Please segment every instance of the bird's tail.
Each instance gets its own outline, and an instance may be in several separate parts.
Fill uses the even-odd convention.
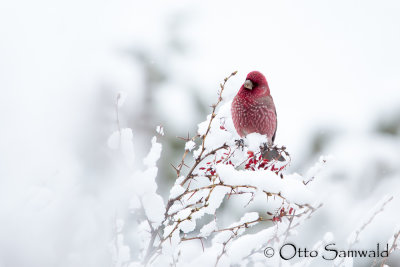
[[[263,159],[267,159],[268,161],[275,160],[283,162],[281,161],[285,161],[287,160],[283,157],[281,151],[280,153],[276,147],[268,148],[270,147],[265,147],[262,151],[262,155]]]

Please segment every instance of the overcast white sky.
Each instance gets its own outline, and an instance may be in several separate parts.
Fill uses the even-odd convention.
[[[210,103],[214,101],[217,84],[234,69],[240,72],[227,86],[226,99],[233,97],[248,72],[257,69],[266,75],[278,112],[278,133],[276,142],[289,146],[294,154],[300,157],[310,133],[322,125],[347,132],[364,132],[388,110],[394,110],[400,102],[400,3],[396,1],[237,1],[132,1],[125,0],[109,1],[45,1],[19,1],[0,2],[0,120],[2,127],[0,140],[0,212],[11,212],[17,203],[24,205],[17,192],[22,195],[33,185],[43,183],[61,171],[65,177],[76,177],[82,167],[76,155],[77,144],[90,126],[90,117],[101,83],[111,83],[116,91],[127,91],[131,106],[139,94],[143,81],[139,69],[119,52],[132,45],[144,47],[154,56],[152,60],[170,70],[178,87],[171,85],[170,89],[183,95],[188,93],[182,84],[193,83]],[[180,16],[185,21],[176,31],[189,47],[185,56],[164,59],[170,21]],[[172,119],[182,113],[174,99],[162,99],[167,102],[158,106]],[[185,124],[181,131],[185,134]]]
[[[365,122],[375,116],[380,109],[394,104],[399,97],[400,45],[399,18],[400,4],[396,1],[249,1],[245,3],[228,1],[194,1],[188,4],[178,1],[112,1],[58,1],[14,1],[1,3],[0,82],[3,94],[1,100],[1,120],[7,124],[6,138],[2,138],[1,145],[8,147],[12,140],[18,144],[27,141],[23,146],[31,146],[32,150],[45,147],[30,141],[41,139],[47,131],[46,142],[51,142],[52,134],[69,136],[77,127],[77,121],[81,120],[83,111],[88,109],[101,82],[108,81],[116,85],[118,89],[131,91],[131,97],[140,86],[140,74],[119,54],[119,50],[133,44],[145,46],[154,54],[154,62],[163,64],[160,54],[166,42],[168,23],[174,15],[186,19],[185,25],[181,26],[179,32],[189,46],[189,54],[171,66],[172,70],[190,77],[207,96],[214,97],[214,87],[225,75],[233,70],[239,70],[239,75],[226,92],[229,97],[233,96],[247,73],[257,68],[267,76],[277,106],[279,118],[278,140],[291,145],[294,129],[301,132],[316,121],[329,124],[334,121],[347,126],[365,127]],[[21,134],[25,129],[29,129],[29,136]],[[308,120],[298,120],[300,116]]]

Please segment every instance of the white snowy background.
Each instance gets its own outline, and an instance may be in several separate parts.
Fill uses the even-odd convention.
[[[132,193],[127,186],[126,174],[143,167],[142,160],[149,150],[156,125],[163,125],[165,133],[157,180],[161,196],[167,197],[173,182],[173,170],[168,163],[177,163],[186,144],[175,137],[195,133],[197,126],[210,111],[209,105],[215,102],[219,82],[235,69],[240,72],[230,80],[224,93],[226,102],[234,96],[249,71],[259,70],[267,76],[279,117],[276,144],[285,145],[292,156],[290,171],[306,175],[320,155],[332,155],[333,159],[309,186],[325,205],[299,230],[292,242],[309,248],[330,231],[339,247],[345,247],[347,238],[367,218],[371,209],[386,195],[395,197],[363,232],[358,247],[374,248],[377,242],[384,243],[390,238],[400,219],[400,52],[400,4],[396,1],[235,1],[47,1],[34,1],[9,1],[0,3],[0,199],[0,266],[109,266],[113,263],[110,248],[118,218],[124,218],[126,226],[135,219],[128,212]],[[108,137],[118,128],[115,112],[117,94],[122,91],[126,97],[119,113],[120,126],[132,128],[134,154],[130,152],[130,169],[107,144]],[[391,267],[400,265],[398,252],[387,262]],[[353,266],[364,266],[371,263],[356,258]],[[125,237],[128,241],[133,234],[126,230]]]

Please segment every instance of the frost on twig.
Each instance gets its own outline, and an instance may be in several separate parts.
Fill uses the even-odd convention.
[[[387,266],[386,264],[386,260],[387,262],[389,256],[396,250],[400,249],[400,225],[397,225],[392,236],[390,238],[387,243],[389,247],[388,248],[388,255],[381,260],[379,266],[382,267]],[[375,260],[371,267],[376,266],[376,265],[378,262],[379,261]]]

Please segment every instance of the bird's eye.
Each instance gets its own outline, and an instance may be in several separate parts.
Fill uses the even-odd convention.
[[[253,82],[250,80],[246,80],[244,83],[244,87],[247,89],[252,90],[254,86]]]

